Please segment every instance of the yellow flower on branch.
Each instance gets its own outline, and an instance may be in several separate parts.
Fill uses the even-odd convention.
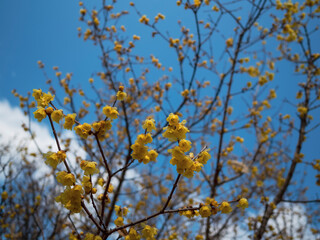
[[[201,217],[206,218],[204,217],[209,217],[211,214],[211,208],[212,207],[205,205],[200,208],[199,212],[201,216]]]
[[[60,123],[59,122],[63,117],[63,111],[61,110],[54,110],[51,114],[51,116],[52,120],[56,122],[56,123]]]
[[[99,173],[99,169],[97,168],[96,167],[97,163],[92,161],[88,161],[82,160],[80,164],[81,169],[84,170],[84,174],[87,175],[91,175],[97,173]]]
[[[37,122],[41,122],[44,118],[46,118],[47,115],[45,109],[41,107],[42,108],[39,108],[33,113],[35,118],[39,121]]]
[[[111,120],[116,119],[117,119],[119,114],[116,107],[112,107],[108,105],[107,105],[103,108],[103,112],[106,116],[107,117],[111,119]]]
[[[76,113],[72,113],[74,114],[69,114],[66,116],[65,117],[65,122],[63,126],[65,129],[72,130],[72,128],[75,123],[75,121]]]
[[[155,120],[151,118],[149,118],[145,120],[142,127],[144,128],[142,129],[146,129],[147,132],[152,132],[152,130],[156,130],[155,124]]]
[[[38,106],[43,107],[47,107],[50,102],[54,100],[54,94],[53,96],[50,92],[46,93],[43,93],[41,89],[33,89],[33,93],[32,95],[35,99],[37,102]]]
[[[56,153],[54,152],[49,151],[48,153],[44,154],[44,156],[46,159],[45,163],[48,165],[49,165],[54,169],[56,169],[57,165],[66,159],[66,155],[64,151],[60,151]]]
[[[79,213],[81,210],[81,202],[82,198],[81,198],[83,191],[82,186],[80,185],[75,185],[73,188],[69,187],[66,188],[64,192],[62,192],[59,196],[55,198],[56,202],[61,202],[64,206],[65,208],[69,210],[73,213]]]
[[[74,129],[77,134],[81,137],[85,139],[87,139],[87,138],[91,132],[91,125],[87,123],[84,123],[84,124],[76,126]]]
[[[227,202],[222,202],[219,208],[219,209],[221,212],[222,213],[226,214],[231,212],[232,210],[232,209],[229,203]]]
[[[245,198],[241,198],[238,203],[237,207],[242,208],[243,209],[248,208],[248,200]]]
[[[72,173],[68,173],[65,171],[61,171],[56,174],[57,176],[57,181],[63,185],[66,186],[73,186],[71,185],[75,184],[75,177]]]

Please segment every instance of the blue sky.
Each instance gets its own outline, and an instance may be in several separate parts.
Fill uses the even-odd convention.
[[[7,99],[12,106],[18,106],[18,101],[11,94],[11,89],[17,89],[19,93],[25,94],[35,88],[41,88],[46,89],[45,79],[37,64],[37,60],[42,60],[46,66],[50,76],[54,76],[52,66],[58,66],[62,72],[73,72],[74,85],[86,86],[89,78],[94,73],[101,69],[100,54],[99,49],[89,42],[85,42],[77,36],[77,27],[84,26],[78,21],[79,15],[78,2],[61,0],[50,1],[36,0],[32,1],[2,0],[0,4],[0,27],[1,31],[0,46],[0,80],[2,84],[0,90],[0,100]],[[164,12],[168,22],[174,22],[183,17],[186,22],[191,21],[191,15],[182,15],[182,8],[170,10],[169,0],[141,1],[135,1],[139,7],[152,17],[159,12]],[[293,66],[286,66],[285,70],[278,74],[272,85],[279,88],[278,95],[280,99],[286,98],[295,99],[297,80],[292,81],[287,75],[293,71]],[[308,144],[304,145],[303,152],[310,158],[319,158],[320,150],[317,146],[317,137],[320,133],[318,128],[313,134]],[[139,18],[133,14],[125,19],[125,24],[129,35],[139,32],[143,34],[150,34],[150,31],[141,26],[136,27],[135,23]],[[157,52],[158,58],[166,60],[167,65],[171,65],[172,51],[159,41]],[[148,38],[143,39],[137,45],[138,49],[147,56],[153,51],[153,46],[149,45]],[[170,26],[170,32],[179,31],[178,26],[174,24]],[[314,181],[314,173],[306,178],[310,181]],[[319,110],[313,117],[319,121]],[[292,114],[296,109],[284,109]],[[316,189],[312,189],[309,193],[313,196]],[[92,4],[99,4],[101,1],[93,1]],[[123,4],[128,5],[127,0]],[[164,28],[168,26],[159,25]],[[227,20],[224,24],[228,24]]]
[[[78,3],[75,1],[42,1],[0,1],[0,26],[3,33],[0,42],[0,50],[1,54],[0,65],[0,80],[3,84],[0,93],[1,98],[7,98],[12,104],[17,104],[10,93],[13,88],[24,94],[34,88],[38,88],[45,87],[45,81],[41,70],[38,69],[37,61],[41,60],[45,63],[50,75],[53,66],[59,66],[63,72],[74,72],[74,77],[81,81],[84,77],[88,79],[95,66],[99,63],[97,58],[98,54],[97,49],[81,40],[77,36],[77,28],[80,24],[77,20],[79,12]]]

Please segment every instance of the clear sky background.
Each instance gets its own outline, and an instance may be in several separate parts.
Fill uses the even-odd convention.
[[[99,59],[100,51],[90,42],[85,42],[77,36],[77,27],[84,26],[78,21],[79,15],[78,1],[64,0],[47,1],[41,0],[26,1],[18,0],[0,0],[0,27],[1,31],[0,44],[0,101],[8,101],[12,108],[18,106],[18,100],[12,96],[11,90],[15,89],[23,95],[35,88],[47,89],[42,71],[38,67],[37,60],[43,61],[50,76],[54,77],[53,66],[58,66],[62,72],[73,72],[73,83],[84,86],[88,86],[88,80],[93,74],[101,69],[101,63]],[[136,1],[138,6],[151,16],[155,16],[159,12],[165,13],[168,22],[176,22],[184,10],[175,8],[170,9],[168,4],[172,0],[155,0],[143,1]],[[293,71],[293,66],[289,67],[286,64],[286,69],[277,74],[272,84],[279,89],[277,93],[280,100],[285,98],[294,99],[297,91],[297,80],[293,83],[289,76]],[[320,150],[318,137],[320,133],[318,128],[312,135],[312,140],[305,144],[303,150],[307,157],[312,159],[320,157]],[[138,21],[138,17],[134,14],[126,19],[125,24],[129,34],[139,32],[144,35],[144,27],[133,28],[133,22]],[[157,57],[170,59],[172,53],[160,44]],[[143,41],[136,46],[148,56],[153,51],[148,43]],[[314,186],[314,172],[307,176],[306,181],[312,181]],[[176,25],[162,25],[173,30],[178,29]],[[319,123],[319,110],[312,115]],[[312,189],[308,192],[314,197],[318,189]],[[285,110],[294,116],[295,108]],[[100,1],[92,1],[91,4],[100,4]],[[123,1],[128,9],[128,1]],[[186,21],[191,16],[184,16]]]

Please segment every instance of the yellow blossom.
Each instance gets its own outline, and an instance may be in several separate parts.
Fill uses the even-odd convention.
[[[56,202],[61,202],[64,206],[65,208],[69,210],[73,213],[79,213],[81,210],[81,202],[82,198],[81,198],[83,191],[82,186],[80,185],[76,185],[72,188],[70,187],[66,187],[65,191],[61,193],[58,197],[55,198]]]
[[[154,227],[148,226],[150,225],[145,225],[144,229],[142,231],[142,236],[147,239],[154,239],[154,237],[157,233],[158,230]]]
[[[201,217],[206,218],[204,217],[209,217],[211,214],[211,207],[206,205],[204,206],[202,206],[199,211],[199,212],[201,216]]]
[[[65,122],[63,126],[65,129],[72,130],[72,128],[75,123],[75,121],[76,113],[72,113],[74,114],[69,114],[66,116],[65,117]]]
[[[59,122],[63,117],[63,111],[61,110],[54,110],[51,115],[52,120],[58,123],[59,123]]]
[[[152,150],[148,151],[147,157],[148,156],[150,161],[156,162],[156,157],[157,159],[158,154],[155,150]]]
[[[226,40],[226,44],[228,48],[232,47],[233,45],[233,38],[229,38]]]
[[[61,151],[60,151],[56,153],[54,152],[49,152],[45,154],[44,155],[44,156],[46,159],[45,163],[55,169],[59,163],[60,163],[66,159],[66,155],[65,152]]]
[[[65,171],[61,171],[56,174],[57,176],[57,181],[65,186],[73,186],[71,185],[75,184],[75,177],[72,173],[68,173]]]
[[[148,152],[148,147],[143,144],[141,144],[137,142],[135,143],[131,146],[131,148],[133,151],[131,155],[133,159],[136,159],[140,161],[138,162],[141,162],[147,154]]]
[[[118,217],[114,222],[116,226],[123,226],[124,225],[123,221],[125,220],[121,217]]]
[[[91,132],[91,125],[87,123],[84,123],[84,124],[76,126],[74,129],[77,134],[81,137],[85,139],[88,137]]]
[[[4,190],[1,194],[1,197],[4,202],[8,197],[8,193],[5,191]]]
[[[53,96],[50,92],[46,93],[42,92],[42,90],[40,89],[33,89],[33,93],[32,95],[35,99],[37,102],[38,106],[43,107],[47,107],[50,102],[54,100],[54,94]]]
[[[309,111],[308,110],[306,107],[300,106],[297,108],[297,110],[300,114],[300,116],[302,116],[307,115],[305,114]]]
[[[111,120],[116,119],[117,119],[119,114],[116,107],[112,107],[108,105],[107,105],[103,108],[103,112],[106,116],[107,117],[111,119]]]
[[[191,142],[185,139],[183,139],[179,141],[179,145],[180,149],[184,152],[186,152],[190,151],[191,147]]]
[[[46,118],[47,115],[45,109],[43,108],[39,108],[33,113],[34,115],[34,117],[39,121],[37,122],[41,122],[44,118]]]
[[[97,168],[96,167],[97,163],[92,161],[88,161],[82,160],[80,164],[81,169],[84,170],[84,174],[87,175],[91,175],[97,173],[99,173],[99,169]]]
[[[203,164],[206,164],[207,162],[211,157],[211,155],[207,152],[211,149],[208,149],[200,153],[197,159],[197,161]]]
[[[130,228],[128,235],[125,237],[125,240],[140,240],[141,237],[140,236],[134,228]]]
[[[219,208],[219,211],[220,209],[221,213],[225,213],[226,214],[231,212],[232,210],[232,209],[229,203],[227,202],[222,202]]]
[[[155,120],[151,118],[149,118],[145,120],[142,127],[144,128],[142,129],[146,129],[147,132],[152,132],[152,130],[156,130],[155,124]]]
[[[241,198],[238,203],[237,207],[242,208],[243,209],[248,208],[248,202],[246,198]]]

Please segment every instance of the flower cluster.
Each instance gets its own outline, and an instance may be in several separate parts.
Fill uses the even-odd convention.
[[[65,129],[72,130],[72,128],[75,123],[75,121],[76,113],[72,113],[74,114],[69,114],[65,116],[65,122],[63,126]]]
[[[112,120],[115,119],[117,119],[119,114],[116,107],[112,107],[108,105],[107,105],[103,108],[103,112],[106,116],[108,118]]]
[[[155,235],[156,235],[158,230],[154,227],[148,226],[150,225],[145,225],[143,230],[142,231],[142,237],[146,239],[151,240],[155,239]]]
[[[197,158],[194,159],[193,152],[188,155],[184,154],[187,152],[191,149],[191,142],[187,140],[183,139],[179,141],[179,146],[174,147],[173,149],[169,149],[168,151],[172,153],[172,157],[169,163],[175,166],[178,173],[188,178],[193,177],[194,172],[199,172],[203,166],[211,158],[210,154],[206,150],[200,153]]]
[[[56,169],[57,165],[66,159],[66,153],[63,151],[58,151],[57,153],[49,151],[48,153],[44,154],[44,156],[46,159],[45,163],[48,165],[49,165],[54,169]]]
[[[124,221],[123,217],[125,217],[129,211],[127,207],[121,208],[120,206],[116,205],[115,206],[115,212],[117,216],[117,217],[114,222],[117,226],[121,226],[124,225],[123,221]]]
[[[124,88],[125,87],[121,86],[120,85],[119,90],[116,95],[117,99],[117,100],[121,101],[125,101],[127,97],[127,95],[124,91],[123,92]]]
[[[110,130],[112,126],[112,125],[110,120],[105,121],[101,120],[103,121],[93,123],[92,126],[96,133],[99,140],[101,141],[105,139],[107,130]]]
[[[132,151],[133,149],[132,155],[131,153],[132,158],[144,163],[145,164],[149,163],[151,161],[155,162],[158,155],[158,153],[154,150],[149,150],[148,152],[148,147],[145,145],[152,142],[152,137],[150,133],[146,133],[148,134],[139,134],[135,142],[131,147]]]
[[[163,137],[167,138],[168,140],[173,142],[176,141],[187,138],[186,137],[186,133],[189,132],[188,128],[184,126],[186,122],[185,120],[181,122],[179,122],[179,116],[175,114],[171,113],[170,114],[167,118],[168,126],[164,128],[165,132],[163,133]]]
[[[99,173],[99,169],[97,168],[96,167],[97,163],[92,161],[88,161],[82,160],[80,164],[81,169],[84,170],[84,174],[88,176],[89,175],[96,174],[94,173]]]
[[[140,236],[134,228],[130,228],[130,229],[127,236],[126,235],[125,240],[140,240],[141,237]]]
[[[142,134],[138,135],[136,140],[134,144],[131,147],[132,151],[133,149],[132,155],[131,153],[132,158],[144,163],[145,164],[149,163],[151,161],[155,162],[158,155],[158,153],[154,150],[149,150],[148,152],[148,147],[145,145],[152,142],[153,141],[152,137],[150,133],[145,133],[147,134]],[[148,119],[144,122],[143,127],[147,132],[151,132],[155,128],[154,121],[153,119]]]
[[[33,93],[32,95],[35,99],[37,102],[38,107],[40,107],[44,108],[48,106],[50,102],[54,100],[54,94],[53,96],[50,92],[46,93],[42,92],[42,90],[40,89],[33,89]]]
[[[142,127],[143,127],[144,130],[145,128],[147,132],[152,132],[152,130],[156,130],[155,124],[155,120],[149,117],[149,118],[145,120]]]
[[[200,204],[199,214],[204,218],[213,215],[217,214],[219,210],[219,205],[217,201],[213,198],[206,197],[205,205]]]
[[[57,181],[63,185],[66,186],[70,186],[74,185],[76,180],[75,181],[75,177],[72,173],[68,173],[65,171],[61,171],[56,174],[57,176]]]
[[[102,239],[99,235],[95,235],[91,233],[87,233],[84,238],[84,240],[102,240]],[[75,239],[77,239],[76,237]]]
[[[73,213],[79,213],[81,210],[81,198],[83,191],[82,186],[80,185],[76,185],[73,187],[66,187],[65,191],[61,193],[58,197],[55,198],[56,202],[61,202],[64,206],[65,208],[69,210]]]
[[[91,181],[89,176],[84,175],[81,183],[82,183],[83,188],[86,194],[89,194],[91,191],[94,192],[93,190]]]
[[[87,138],[91,133],[91,125],[87,123],[84,123],[84,124],[76,126],[74,129],[76,133],[77,134],[81,137],[85,139],[87,139]]]

